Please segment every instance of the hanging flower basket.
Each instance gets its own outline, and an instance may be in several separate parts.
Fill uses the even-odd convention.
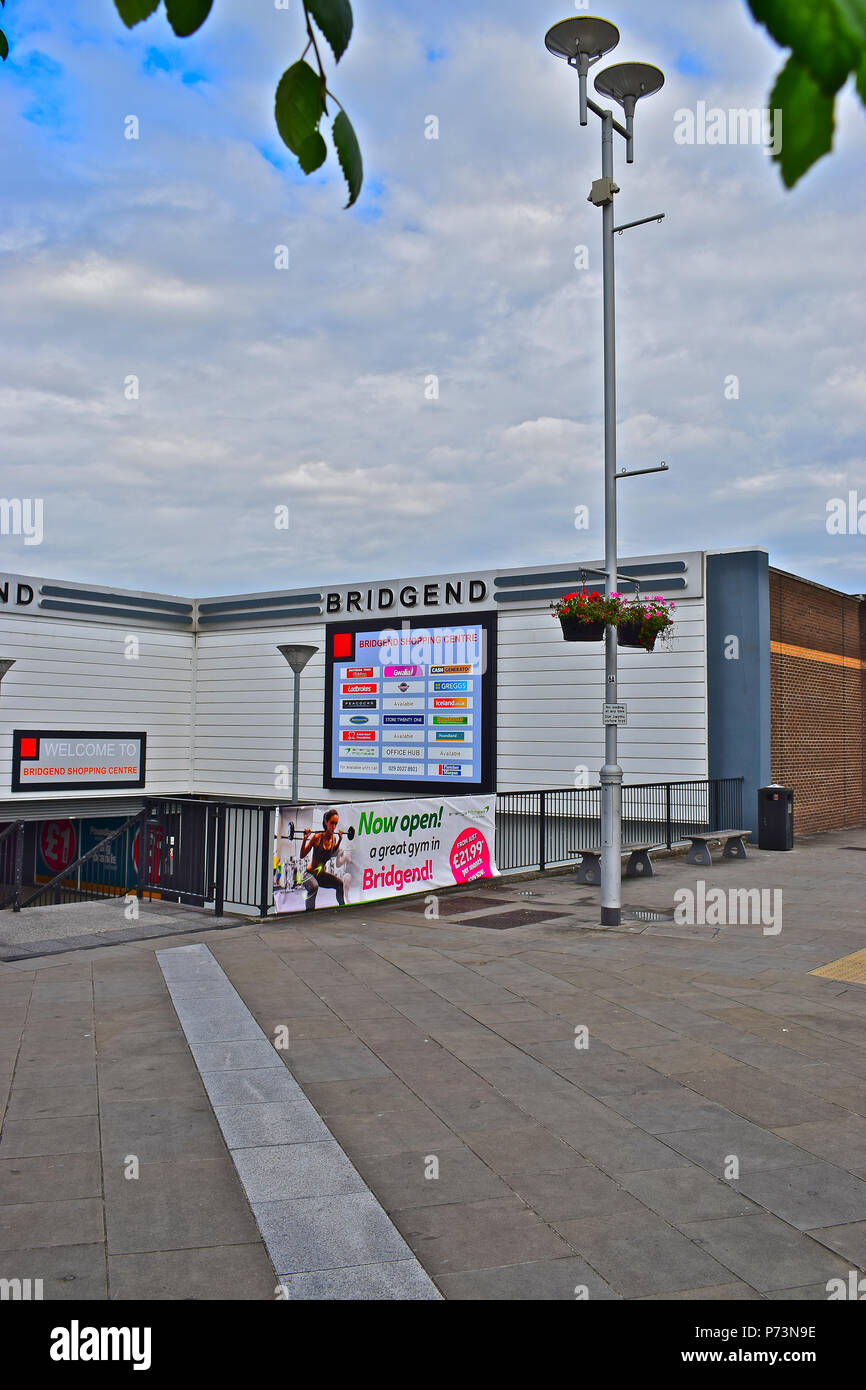
[[[564,640],[571,642],[594,642],[604,639],[606,624],[602,621],[592,621],[573,615],[560,615],[560,622]]]
[[[656,640],[660,635],[669,635],[673,625],[673,612],[676,605],[660,596],[645,599],[636,599],[624,606],[617,625],[617,637],[618,645],[629,648],[642,649],[649,652],[654,651]]]
[[[589,593],[584,589],[564,596],[551,605],[553,615],[559,619],[565,641],[591,642],[603,640],[607,624],[617,624],[624,605],[619,594],[604,595],[595,590]]]
[[[624,620],[617,626],[617,639],[618,645],[623,647],[643,649],[652,651],[654,648],[656,633],[651,634],[648,645],[641,640],[641,629],[642,625],[639,620]]]

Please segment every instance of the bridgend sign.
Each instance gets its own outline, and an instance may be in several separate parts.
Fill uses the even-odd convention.
[[[392,613],[419,608],[428,609],[456,609],[466,605],[489,605],[489,585],[484,579],[475,578],[421,581],[397,585],[384,585],[363,589],[343,588],[327,592],[325,596],[325,615],[330,616],[369,613]]]
[[[107,787],[113,789],[140,788],[145,785],[146,761],[146,736],[145,732],[91,731],[51,731],[27,729],[13,732],[12,792],[30,792],[44,790],[88,790]]]

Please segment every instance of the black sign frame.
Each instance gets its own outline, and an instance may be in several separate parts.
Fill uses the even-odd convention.
[[[469,624],[480,627],[484,633],[486,664],[481,680],[481,778],[479,782],[447,779],[351,778],[333,772],[333,735],[334,667],[348,662],[346,657],[333,658],[333,638],[336,633],[380,632],[388,626],[382,615],[366,620],[343,621],[336,615],[326,628],[325,677],[325,727],[323,757],[323,787],[335,790],[365,790],[375,796],[375,791],[398,792],[404,795],[435,793],[441,795],[446,788],[451,795],[488,794],[495,790],[496,764],[497,700],[496,657],[497,653],[498,613],[489,611],[450,613],[411,620],[404,617],[394,621],[395,630],[401,630],[404,625],[433,632]],[[363,661],[355,657],[355,664],[362,665]]]
[[[12,789],[13,793],[38,791],[68,793],[75,790],[91,790],[100,789],[107,792],[144,788],[146,781],[147,751],[147,735],[145,731],[64,730],[14,729],[13,734]],[[140,774],[137,779],[115,780],[107,781],[100,779],[86,781],[76,777],[50,781],[24,781],[21,776],[21,749],[22,741],[29,738],[60,740],[138,740],[140,745]]]

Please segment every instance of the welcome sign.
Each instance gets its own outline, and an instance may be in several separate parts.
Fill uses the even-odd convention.
[[[53,731],[26,729],[13,731],[12,792],[26,792],[48,790],[88,790],[107,787],[112,789],[139,788],[145,786],[146,766],[146,733],[109,731]]]

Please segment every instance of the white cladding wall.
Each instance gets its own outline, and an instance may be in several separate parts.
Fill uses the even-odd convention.
[[[604,644],[564,643],[558,622],[546,611],[523,611],[499,615],[498,664],[498,790],[573,787],[577,768],[588,767],[592,783],[604,761],[604,739],[601,721],[604,692]],[[618,755],[626,783],[707,777],[708,773],[705,614],[703,599],[677,602],[675,633],[669,651],[659,648],[653,653],[619,648],[619,700],[628,704],[628,726],[619,730]]]
[[[17,660],[3,681],[0,697],[0,797],[10,795],[12,728],[37,726],[59,729],[145,729],[148,735],[147,793],[156,794],[194,792],[271,801],[285,796],[292,758],[292,672],[276,648],[279,643],[304,642],[320,648],[301,676],[300,795],[306,801],[364,800],[364,792],[329,793],[322,785],[325,625],[318,621],[270,629],[193,634],[5,613],[0,620],[0,655]],[[546,607],[499,613],[498,668],[498,790],[574,786],[575,769],[585,764],[593,781],[603,761],[603,646],[565,643]],[[680,600],[672,651],[620,652],[620,697],[629,707],[629,726],[620,731],[620,760],[627,782],[707,777],[705,610],[703,600]],[[124,639],[136,630],[141,642],[138,661],[124,658]]]
[[[280,766],[291,774],[292,672],[275,648],[285,642],[309,643],[320,648],[301,676],[300,797],[308,801],[381,799],[383,791],[330,793],[322,785],[325,625],[313,623],[262,632],[207,633],[199,636],[194,788],[205,793],[273,798],[284,793],[274,782]],[[604,760],[601,708],[604,688],[602,644],[567,644],[547,608],[499,613],[498,664],[498,790],[572,787],[577,766],[586,765],[593,781]],[[703,600],[680,600],[671,650],[652,653],[620,649],[620,699],[628,703],[629,726],[620,731],[620,761],[627,782],[707,777],[705,616]]]
[[[0,692],[0,797],[11,795],[12,731],[16,728],[39,727],[51,730],[144,730],[147,734],[147,792],[157,794],[189,791],[189,764],[194,656],[194,634],[20,614],[4,613],[0,619],[0,655],[16,661],[3,680]],[[55,798],[64,792],[15,793],[16,802]],[[125,658],[125,641],[132,634],[139,638],[138,660]],[[99,799],[107,793],[75,791],[76,799]]]
[[[316,801],[329,798],[321,784],[324,729],[324,667],[325,625],[314,622],[306,626],[198,634],[194,761],[195,790],[201,793],[288,800],[284,777],[291,779],[294,675],[277,648],[278,644],[303,643],[320,648],[301,675],[299,766],[300,794]],[[282,768],[283,786],[276,784]]]

